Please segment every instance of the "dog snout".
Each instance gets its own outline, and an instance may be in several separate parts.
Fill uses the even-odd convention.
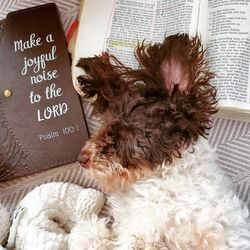
[[[78,157],[78,160],[81,165],[86,168],[88,167],[90,161],[90,157],[89,153],[83,151],[83,152],[80,153]]]

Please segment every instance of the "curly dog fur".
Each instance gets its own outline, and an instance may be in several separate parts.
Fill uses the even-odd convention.
[[[214,153],[205,139],[211,126],[211,115],[217,112],[216,89],[209,83],[214,74],[209,71],[204,55],[204,50],[198,37],[191,38],[186,34],[177,34],[166,38],[162,44],[140,44],[134,52],[139,64],[138,69],[127,68],[116,58],[106,53],[90,58],[81,58],[77,66],[84,70],[84,74],[78,77],[79,89],[86,98],[94,98],[92,113],[102,121],[101,129],[90,138],[79,155],[79,161],[91,177],[97,180],[105,192],[109,193],[108,201],[114,221],[109,235],[110,249],[210,249],[249,249],[250,245],[249,225],[247,221],[248,213],[235,196],[231,188],[230,182],[220,171],[216,163]],[[90,235],[88,236],[97,240],[88,249],[98,245],[99,250],[103,239],[107,250],[107,240]]]

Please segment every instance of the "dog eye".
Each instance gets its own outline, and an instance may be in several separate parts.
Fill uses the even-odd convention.
[[[145,132],[145,138],[151,138],[152,137],[150,132]]]
[[[106,145],[105,145],[102,150],[103,155],[104,154],[113,153],[115,150],[114,145],[110,144]]]
[[[112,133],[113,132],[109,131],[107,132],[107,136],[112,137]]]

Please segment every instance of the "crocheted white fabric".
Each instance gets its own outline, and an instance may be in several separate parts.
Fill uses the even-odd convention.
[[[80,223],[84,225],[84,221],[87,221],[92,218],[97,217],[103,206],[105,201],[104,195],[99,191],[92,189],[86,189],[74,184],[58,182],[60,183],[52,182],[53,183],[44,184],[36,188],[26,195],[24,199],[20,203],[15,213],[10,232],[7,248],[15,247],[15,249],[38,250],[58,250],[75,249],[76,244],[73,239],[77,239],[77,235],[82,233],[77,231],[78,225]],[[73,231],[74,236],[70,235]]]
[[[10,217],[8,212],[0,203],[0,244],[6,240],[8,233],[9,230],[8,230],[10,226]],[[1,250],[1,246],[0,245],[0,250]]]

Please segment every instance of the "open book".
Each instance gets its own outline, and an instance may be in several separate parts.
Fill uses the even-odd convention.
[[[204,45],[207,49],[207,58],[209,62],[210,70],[217,75],[212,82],[218,91],[219,101],[219,111],[218,115],[227,118],[250,121],[250,1],[210,0],[139,0],[130,1],[128,0],[83,0],[81,8],[81,12],[79,18],[79,26],[73,56],[72,73],[74,83],[77,89],[77,82],[76,77],[82,72],[75,66],[80,57],[85,57],[99,54],[103,51],[108,51],[116,56],[126,65],[132,67],[136,67],[134,55],[134,49],[138,43],[144,40],[147,42],[159,42],[163,41],[164,37],[172,34],[185,32],[194,35],[198,33],[201,37]]]

